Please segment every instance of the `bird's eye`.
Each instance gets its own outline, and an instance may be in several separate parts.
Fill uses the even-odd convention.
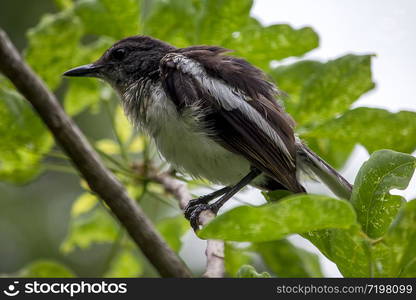
[[[126,50],[123,48],[119,48],[112,51],[111,56],[116,60],[121,60],[125,57],[126,53]]]

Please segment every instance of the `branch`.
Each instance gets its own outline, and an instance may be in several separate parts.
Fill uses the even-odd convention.
[[[207,257],[207,262],[206,271],[203,275],[203,277],[224,277],[224,242],[220,240],[207,240],[207,247],[205,253]],[[167,173],[163,173],[161,174],[150,174],[150,179],[162,185],[166,191],[173,195],[177,200],[181,209],[184,210],[188,203],[193,198],[186,186],[186,184],[174,178]],[[203,226],[210,222],[216,216],[211,210],[204,210],[199,217],[199,223]]]
[[[79,129],[66,114],[51,91],[50,92],[43,82],[22,59],[4,31],[0,28],[0,71],[6,75],[13,83],[17,89],[32,105],[54,136],[57,141],[71,159],[73,163],[88,183],[91,189],[100,196],[110,208],[112,212],[118,219],[144,254],[163,277],[191,277],[191,273],[184,263],[166,243],[155,229],[141,209],[128,195],[121,183],[105,167],[98,156]]]

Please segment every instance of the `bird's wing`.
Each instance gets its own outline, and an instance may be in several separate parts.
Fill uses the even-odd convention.
[[[288,189],[294,192],[304,192],[296,177],[296,156],[294,144],[295,140],[292,126],[288,117],[274,99],[270,99],[274,86],[261,78],[259,71],[244,61],[204,50],[194,50],[189,52],[177,53],[169,53],[161,60],[160,69],[161,80],[165,91],[180,112],[189,107],[200,113],[198,117],[208,133],[220,144],[227,149],[245,157],[251,164],[279,182]],[[234,78],[240,74],[233,72],[230,68],[241,71],[240,75],[245,78]],[[251,71],[252,78],[246,78]],[[211,57],[211,61],[203,60]]]

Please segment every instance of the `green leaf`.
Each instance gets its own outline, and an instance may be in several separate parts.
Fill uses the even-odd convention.
[[[225,269],[228,275],[232,277],[235,277],[242,266],[247,264],[250,263],[251,259],[249,255],[247,255],[245,249],[242,249],[235,246],[230,242],[226,242],[225,244],[224,251]]]
[[[133,135],[134,131],[132,124],[127,118],[121,106],[118,106],[116,110],[114,119],[115,129],[117,135],[120,139],[122,143],[126,143],[131,137]]]
[[[303,135],[301,135],[302,140],[306,141],[307,145],[318,155],[322,158],[333,167],[336,169],[339,169],[343,167],[350,156],[356,143],[352,140],[338,141],[331,138],[327,138],[323,135],[318,137],[310,137]]]
[[[312,29],[307,27],[296,30],[285,24],[277,24],[264,27],[255,19],[250,17],[250,12],[253,0],[206,0],[199,2],[193,1],[168,0],[164,1],[155,1],[150,10],[150,14],[145,23],[145,33],[171,43],[176,46],[183,47],[193,44],[199,44],[218,45],[235,50],[235,55],[243,57],[259,67],[268,68],[271,61],[293,56],[299,56],[317,47],[319,42],[317,34]]]
[[[220,45],[224,45],[224,41],[232,38],[232,33],[240,30],[248,23],[250,10],[252,5],[253,0],[203,0],[201,6],[201,13],[198,17],[198,20],[195,44]]]
[[[361,231],[359,225],[351,227],[350,229],[332,229],[316,231],[303,234],[303,236],[311,241],[325,256],[336,264],[342,274],[346,277],[415,277],[414,266],[415,257],[414,250],[416,238],[416,202],[410,201],[403,209],[388,231],[382,238],[375,239],[370,239],[365,233]]]
[[[98,204],[98,198],[94,195],[90,193],[86,192],[79,196],[75,201],[72,206],[71,213],[71,217],[77,217],[90,211]]]
[[[96,142],[95,145],[97,148],[98,149],[104,153],[111,155],[118,154],[120,153],[120,146],[118,143],[111,139],[101,139]]]
[[[307,139],[312,138],[318,139],[323,138],[329,139],[334,143],[342,144],[347,143],[358,143],[364,146],[370,153],[380,149],[390,149],[401,152],[410,153],[416,150],[416,141],[414,138],[416,135],[416,113],[408,111],[401,111],[397,113],[392,113],[382,109],[360,107],[347,112],[338,118],[331,120],[304,134],[302,137]]]
[[[371,262],[371,277],[382,278],[388,277],[392,277],[397,278],[398,276],[398,270],[397,272],[398,267],[394,251],[392,251],[392,246],[388,245],[383,239],[377,239],[379,240],[374,240],[370,243],[371,247],[370,246],[371,255],[368,257]]]
[[[308,232],[302,235],[313,243],[325,256],[336,264],[343,276],[348,277],[372,277],[371,267],[370,242],[366,235],[360,230],[360,226],[357,224],[348,229],[328,229]]]
[[[308,60],[304,60],[288,65],[280,66],[271,70],[270,74],[280,89],[284,91],[288,96],[285,100],[285,107],[288,112],[292,113],[296,113],[296,106],[300,104],[302,92],[304,87],[305,83],[313,77],[324,68],[324,64],[320,62],[316,61]]]
[[[110,268],[104,275],[104,277],[111,278],[118,278],[137,277],[143,273],[143,268],[138,259],[132,252],[131,250],[124,249],[118,253],[116,257],[112,260]]]
[[[136,136],[131,142],[127,150],[132,153],[137,153],[135,154],[142,152],[145,148],[145,144],[144,137],[142,136]]]
[[[179,252],[182,245],[181,238],[190,228],[189,223],[181,214],[179,216],[171,218],[167,218],[161,221],[157,224],[157,228],[168,244],[174,251]]]
[[[48,260],[37,260],[37,261],[30,263],[17,273],[19,277],[42,278],[68,278],[75,277],[74,273],[65,266],[57,262]]]
[[[336,263],[341,273],[346,277],[415,277],[415,257],[414,250],[416,238],[416,202],[410,201],[403,209],[389,230],[382,238],[375,239],[370,239],[365,233],[360,230],[360,226],[354,226],[348,230],[340,229],[336,229],[324,230],[306,233],[303,236],[308,239],[329,259]]]
[[[28,31],[28,39],[29,45],[26,51],[26,58],[28,62],[34,70],[48,85],[52,89],[56,89],[61,81],[63,72],[74,66],[75,55],[79,49],[79,42],[83,33],[82,25],[78,18],[74,18],[68,11],[65,11],[54,15],[48,14],[43,16],[39,24]]]
[[[98,35],[109,36],[118,39],[138,34],[140,29],[140,1],[136,0],[120,0],[116,1],[110,0],[81,0],[76,3],[75,10],[75,14],[80,17],[85,27],[86,33]]]
[[[71,0],[54,0],[55,5],[61,10],[70,9],[73,7],[73,1]]]
[[[237,274],[237,277],[240,278],[269,278],[271,277],[269,273],[266,272],[258,273],[254,267],[250,265],[245,265],[241,267]]]
[[[363,164],[355,180],[351,201],[357,213],[358,222],[362,225],[363,231],[368,234],[371,238],[377,238],[383,235],[387,230],[402,205],[405,201],[403,197],[395,195],[391,195],[389,191],[394,188],[403,189],[407,187],[416,167],[416,158],[409,155],[388,150],[382,150],[373,153],[367,162]]]
[[[293,233],[302,233],[314,230],[329,228],[347,228],[356,223],[356,218],[355,213],[351,205],[346,201],[318,195],[307,195],[301,194],[287,197],[277,202],[257,207],[248,207],[246,206],[238,207],[219,216],[198,232],[199,237],[207,239],[216,239],[238,241],[249,241],[258,242],[276,240]]]
[[[268,267],[279,277],[323,277],[322,272],[320,267],[319,258],[317,255],[296,247],[286,239],[274,241],[259,243],[253,245],[253,249],[259,253]]]
[[[301,126],[308,126],[320,124],[335,117],[339,114],[345,112],[360,96],[374,87],[371,76],[371,55],[347,55],[323,64],[317,63],[312,61],[296,63],[292,65],[275,69],[272,73],[277,83],[284,91],[287,86],[290,91],[294,91],[293,99],[288,100],[294,103],[288,106],[289,112]],[[302,72],[306,70],[306,72],[302,81]],[[284,76],[285,79],[279,82]]]
[[[279,67],[272,70],[271,74],[280,88],[290,96],[285,99],[285,106],[287,110],[294,118],[299,125],[297,131],[301,136],[315,152],[336,168],[342,168],[352,151],[356,142],[362,141],[366,144],[375,142],[379,145],[385,141],[379,138],[380,131],[386,132],[385,128],[377,115],[366,123],[366,118],[361,115],[354,118],[349,118],[342,122],[343,118],[353,112],[347,110],[360,96],[374,86],[371,77],[371,56],[367,55],[363,56],[348,55],[326,63],[308,60],[302,61],[289,65]],[[408,124],[402,127],[404,132],[413,125]],[[413,139],[407,139],[406,144],[413,144]],[[366,133],[378,131],[377,135]],[[390,139],[395,139],[393,132]],[[345,115],[338,118],[344,111]],[[374,130],[378,127],[382,130]],[[404,121],[399,123],[403,125]]]
[[[279,60],[293,56],[300,56],[319,46],[319,40],[318,36],[310,27],[306,27],[299,29],[294,29],[290,26],[286,24],[275,24],[270,26],[264,27],[257,22],[252,22],[249,26],[239,29],[232,39],[223,44],[226,47],[237,51],[235,55],[243,57],[255,65],[264,69],[269,69],[270,62],[274,60]]]
[[[102,83],[96,79],[90,78],[76,78],[72,77],[68,78],[69,84],[68,90],[65,96],[64,102],[64,106],[67,113],[72,116],[77,114],[90,107],[97,104],[103,94],[107,92],[107,89],[103,87]],[[73,61],[74,66],[82,65],[91,63],[97,60],[113,43],[113,39],[102,37],[96,41],[87,45],[80,45],[74,56]]]
[[[72,251],[77,247],[81,248],[81,249],[89,247],[93,243],[111,243],[116,239],[118,232],[118,227],[115,221],[102,207],[98,207],[88,214],[85,214],[75,218],[71,219],[69,231],[68,235],[61,245],[61,249],[64,253],[68,253]]]
[[[71,78],[69,85],[68,91],[65,97],[65,110],[70,116],[77,115],[85,109],[98,102],[100,95],[99,87],[100,83],[96,79],[88,78]]]
[[[185,47],[190,45],[195,38],[196,18],[197,11],[193,1],[173,0],[160,0],[151,2],[152,6],[150,9],[149,15],[145,21],[144,30],[145,34],[162,40],[170,43],[178,47]],[[163,27],[159,25],[163,23]]]
[[[389,231],[386,235],[383,241],[389,250],[392,262],[396,270],[388,275],[394,277],[416,277],[416,255],[415,251],[416,243],[416,200],[413,200],[408,202],[396,221],[394,223]]]
[[[33,111],[28,102],[21,97],[17,92],[8,87],[9,83],[4,78],[0,76],[0,134],[1,138],[0,149],[0,180],[16,183],[23,183],[32,179],[42,171],[40,164],[42,157],[51,148],[53,141],[43,124]]]
[[[286,190],[273,190],[275,191],[267,192],[262,192],[262,194],[268,202],[276,202],[279,201],[279,200],[294,194],[290,191]]]

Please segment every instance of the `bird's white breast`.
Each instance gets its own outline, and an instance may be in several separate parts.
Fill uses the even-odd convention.
[[[205,178],[215,183],[227,185],[236,183],[244,177],[250,170],[250,163],[243,157],[227,150],[209,137],[209,133],[201,132],[197,124],[197,116],[192,113],[192,109],[179,115],[174,104],[166,95],[161,87],[153,87],[146,114],[146,123],[141,125],[154,139],[158,149],[164,158],[168,161],[176,168],[187,173],[192,176],[198,178]]]

